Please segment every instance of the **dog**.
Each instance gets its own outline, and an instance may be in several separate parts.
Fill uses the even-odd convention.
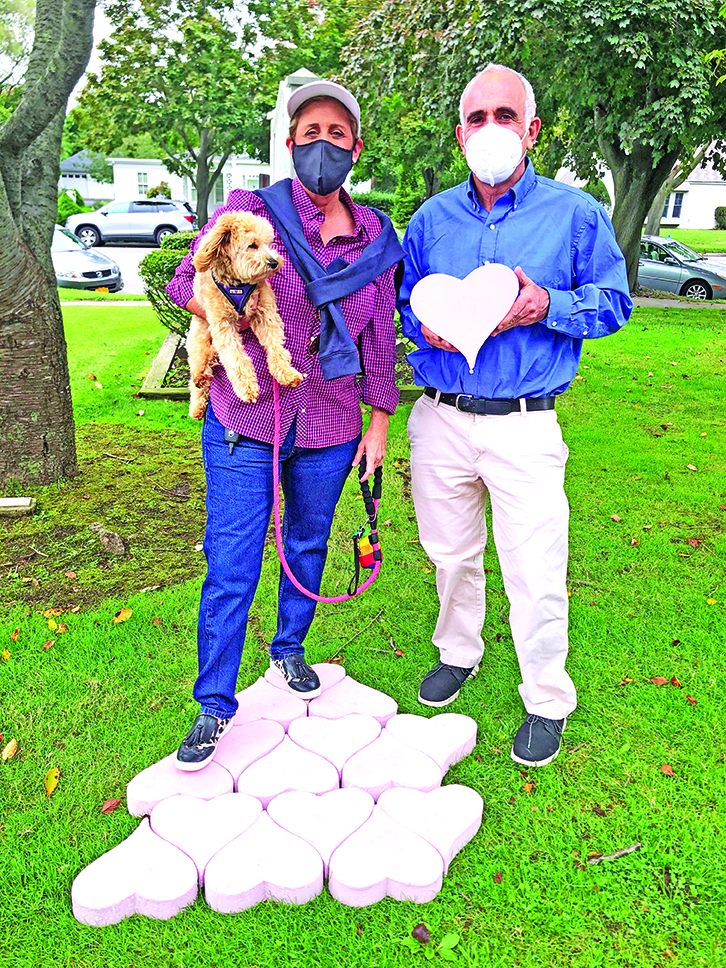
[[[247,212],[234,212],[222,214],[203,238],[193,259],[196,271],[193,284],[195,297],[206,313],[206,320],[193,315],[187,340],[187,347],[190,370],[190,418],[202,419],[207,407],[213,367],[219,362],[223,365],[237,396],[244,402],[255,402],[259,395],[259,385],[253,365],[244,348],[238,324],[238,311],[217,285],[235,288],[256,283],[257,306],[249,315],[250,327],[266,352],[269,372],[280,385],[296,387],[302,382],[303,375],[292,367],[290,353],[284,346],[284,329],[269,278],[282,267],[285,259],[271,247],[274,236],[272,225],[265,219]]]

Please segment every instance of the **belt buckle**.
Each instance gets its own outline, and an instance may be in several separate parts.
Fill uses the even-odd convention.
[[[456,399],[454,405],[456,410],[460,412],[464,412],[469,413],[470,411],[460,407],[459,402],[462,398],[472,400],[474,396],[465,394],[457,394]]]

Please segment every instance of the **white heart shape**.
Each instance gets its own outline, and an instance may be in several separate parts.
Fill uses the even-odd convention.
[[[127,839],[82,870],[74,880],[71,893],[73,913],[77,920],[90,926],[105,926],[116,923],[135,913],[158,919],[169,919],[195,900],[198,890],[197,870],[191,859],[178,848],[157,836],[150,828],[148,819],[144,818],[139,826]]]
[[[442,777],[442,771],[436,762],[422,752],[399,741],[384,729],[379,738],[349,759],[345,764],[342,773],[342,786],[366,790],[376,800],[384,791],[393,787],[404,787],[426,791],[439,787]]]
[[[176,753],[173,753],[134,776],[127,786],[126,795],[128,813],[135,816],[148,815],[158,803],[174,795],[183,794],[207,800],[232,792],[234,788],[233,777],[224,767],[214,762],[207,765],[203,770],[195,772],[183,772],[176,768]]]
[[[326,875],[332,854],[341,844],[367,821],[374,809],[374,801],[366,791],[352,789],[339,789],[319,796],[301,792],[289,792],[276,797],[268,806],[268,814],[280,826],[304,840],[316,849],[321,855]]]
[[[513,270],[499,263],[489,263],[475,269],[462,280],[443,273],[433,273],[422,278],[414,285],[410,298],[411,308],[418,319],[437,335],[448,341],[462,353],[473,371],[479,350],[485,341],[510,310],[519,292],[519,282]]]
[[[253,763],[264,757],[283,741],[285,734],[283,726],[276,721],[266,720],[258,720],[239,726],[235,726],[225,734],[219,742],[214,762],[228,770],[236,782],[238,776]]]
[[[172,797],[161,802],[153,810],[150,817],[151,828],[161,838],[177,847],[192,859],[198,871],[200,885],[203,881],[204,871],[211,858],[224,846],[249,828],[258,818],[262,811],[261,803],[254,798],[236,793],[230,793],[209,801],[181,795]]]
[[[298,746],[286,735],[284,739],[275,749],[262,759],[254,763],[240,775],[237,781],[237,791],[256,797],[265,808],[277,796],[291,790],[321,794],[339,788],[339,777],[336,768],[327,760]]]
[[[290,723],[295,719],[304,717],[308,714],[306,702],[293,696],[288,689],[284,691],[271,685],[261,677],[235,696],[239,703],[239,708],[234,718],[234,727],[241,726],[247,723],[262,719],[278,722],[287,731]]]
[[[219,851],[208,864],[205,876],[205,897],[211,908],[222,913],[236,913],[267,899],[296,904],[304,904],[321,893],[323,886],[323,864],[320,855],[311,845],[278,826],[265,812],[249,829]]]
[[[437,715],[430,718],[408,714],[396,715],[386,725],[386,730],[393,736],[402,742],[420,750],[436,761],[444,773],[454,764],[458,762],[471,752],[476,744],[477,724],[471,717],[460,714],[451,713]]]
[[[389,789],[382,794],[378,802],[379,808],[392,819],[416,833],[438,850],[444,862],[444,875],[448,870],[451,860],[473,837],[481,825],[483,809],[483,800],[477,792],[463,785],[453,784],[428,792],[424,792],[408,789]]]
[[[334,721],[313,716],[291,722],[288,737],[299,746],[323,757],[332,763],[340,773],[347,760],[378,738],[382,729],[379,723],[374,717],[358,714],[350,714]]]
[[[322,693],[319,697],[311,701],[308,706],[308,715],[337,720],[350,713],[357,713],[372,716],[383,726],[397,711],[397,703],[393,698],[382,692],[360,683],[347,675],[341,682]]]
[[[424,903],[433,899],[442,887],[443,861],[438,851],[416,834],[400,825],[377,807],[368,821],[333,853],[330,863],[328,888],[332,896],[345,905],[359,907],[374,903],[386,896],[396,899]]]
[[[341,682],[346,676],[346,671],[342,666],[328,663],[316,663],[310,667],[317,673],[321,687],[321,694]],[[264,672],[264,680],[269,684],[296,698],[306,701],[305,694],[296,692],[291,689],[279,673],[269,668]]]

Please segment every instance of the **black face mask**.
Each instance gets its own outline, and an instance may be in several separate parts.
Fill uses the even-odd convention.
[[[293,163],[297,174],[301,182],[311,193],[321,196],[329,195],[341,187],[353,165],[353,149],[345,149],[322,139],[310,143],[293,146]]]

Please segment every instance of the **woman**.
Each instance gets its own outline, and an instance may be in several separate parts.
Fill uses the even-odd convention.
[[[286,256],[284,268],[271,278],[294,367],[307,376],[299,388],[280,387],[280,472],[285,498],[283,530],[286,557],[297,580],[315,593],[319,591],[334,510],[349,472],[365,454],[368,477],[384,458],[388,420],[399,399],[395,385],[394,270],[403,253],[389,221],[372,210],[356,205],[341,186],[363,147],[359,136],[360,108],[348,90],[329,81],[316,81],[297,89],[289,100],[290,129],[287,143],[298,176],[257,192],[233,191],[202,232],[206,232],[223,212],[243,210],[267,217],[276,226],[275,248]],[[202,589],[198,628],[199,675],[193,690],[202,710],[177,751],[177,767],[187,771],[200,769],[212,760],[219,740],[230,727],[238,705],[234,695],[250,606],[257,586],[273,500],[272,467],[273,416],[272,385],[262,349],[242,316],[239,324],[261,388],[257,403],[241,403],[221,366],[215,367],[202,437],[207,486],[207,526],[204,545],[209,570]],[[292,691],[311,699],[320,692],[318,676],[305,661],[303,643],[314,615],[315,603],[297,591],[281,570],[278,597],[278,624],[270,649],[271,668],[283,677]],[[194,244],[167,289],[172,299],[196,315],[204,313],[192,295]],[[372,408],[369,426],[361,438],[360,398]],[[362,384],[355,378],[360,369],[364,374]]]

